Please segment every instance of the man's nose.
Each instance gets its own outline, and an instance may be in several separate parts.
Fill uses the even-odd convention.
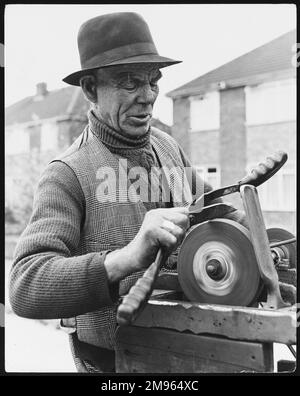
[[[153,104],[155,101],[158,94],[158,92],[153,90],[150,84],[148,82],[147,84],[143,84],[143,85],[139,87],[137,94],[137,102],[143,104]]]

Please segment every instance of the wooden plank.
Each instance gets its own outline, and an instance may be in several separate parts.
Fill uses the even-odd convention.
[[[187,333],[182,333],[170,330],[153,328],[144,328],[133,326],[123,326],[118,329],[116,335],[116,372],[121,373],[224,373],[249,372],[273,372],[273,349],[272,344],[264,344],[251,342],[235,341],[217,337],[204,336]]]
[[[150,300],[143,311],[135,321],[133,325],[145,327],[158,327],[183,331],[188,330],[196,334],[202,334],[204,333],[223,336],[232,339],[290,344],[296,344],[296,311],[295,306],[280,310],[269,310],[258,308],[237,307],[218,305],[212,305],[175,301],[168,301]]]

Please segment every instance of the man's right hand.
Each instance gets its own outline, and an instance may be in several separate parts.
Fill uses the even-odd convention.
[[[163,246],[169,254],[177,248],[182,241],[189,226],[189,213],[188,208],[180,207],[175,208],[161,209],[156,209],[149,211],[146,215],[139,231],[135,237],[128,245],[121,249],[110,253],[106,257],[104,264],[111,282],[117,281],[134,272],[140,271],[146,269],[154,261],[159,248]]]
[[[175,207],[177,208],[161,209],[157,209],[147,212],[141,227],[138,233],[131,243],[127,247],[132,254],[135,270],[141,270],[146,268],[154,261],[159,248],[164,247],[169,254],[179,246],[184,237],[189,224],[188,209],[183,207]]]

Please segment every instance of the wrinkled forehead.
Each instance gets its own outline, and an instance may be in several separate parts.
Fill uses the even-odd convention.
[[[98,69],[97,74],[100,75],[106,75],[112,77],[120,75],[118,74],[127,73],[131,73],[143,75],[147,75],[153,72],[155,73],[159,71],[159,64],[147,63],[142,63],[138,64],[128,64],[112,66],[102,68]]]

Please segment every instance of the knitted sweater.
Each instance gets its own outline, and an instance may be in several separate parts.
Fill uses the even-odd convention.
[[[80,183],[74,169],[66,162],[58,160],[49,164],[41,177],[34,200],[32,216],[16,247],[14,260],[10,276],[10,299],[13,310],[20,316],[36,319],[48,319],[76,317],[82,328],[81,333],[84,341],[97,345],[99,338],[102,347],[113,348],[112,336],[100,332],[101,320],[112,326],[107,331],[114,331],[115,316],[114,309],[121,290],[118,285],[109,284],[104,262],[108,250],[113,250],[116,245],[99,250],[96,243],[90,241],[83,253],[77,248],[86,237],[82,234],[86,225],[88,212],[92,221],[94,210],[84,192],[85,178]],[[90,112],[89,119],[88,135],[93,134],[92,142],[101,141],[99,153],[104,155],[107,148],[110,155],[128,158],[128,169],[139,163],[146,167],[157,163],[150,138],[150,131],[139,139],[121,136],[101,123]],[[178,159],[182,166],[190,166],[183,152],[171,138],[160,132],[159,136],[171,147],[176,147]],[[76,154],[85,156],[88,151],[83,151],[85,136],[83,133]],[[163,201],[147,203],[145,211],[166,205]],[[73,154],[66,153],[62,158],[71,158]],[[129,233],[137,232],[140,224],[137,224],[136,230],[128,230]],[[93,150],[90,142],[90,146],[86,145],[84,150]],[[101,239],[102,229],[95,235]],[[118,211],[114,221],[121,218]],[[117,224],[115,224],[116,235],[119,234]],[[107,213],[103,212],[99,214],[101,222],[101,214],[105,217]],[[159,157],[162,162],[165,158]]]
[[[116,206],[113,218],[109,219],[106,212],[96,209],[98,217],[103,215],[103,222],[112,221],[115,225],[110,232],[113,244],[101,244],[108,247],[100,249],[95,237],[101,242],[103,227],[98,225],[99,229],[81,252],[78,248],[87,237],[83,234],[87,222],[93,221],[95,209],[84,193],[86,180],[79,181],[78,176],[66,160],[74,157],[74,152],[69,152],[48,165],[40,179],[34,199],[32,216],[28,225],[19,239],[15,252],[10,278],[10,300],[13,310],[20,316],[36,319],[76,318],[81,330],[76,332],[86,341],[98,346],[99,339],[102,347],[113,348],[112,336],[105,331],[112,332],[115,325],[114,310],[119,296],[122,291],[122,286],[109,284],[104,262],[107,251],[123,245],[126,235],[119,239],[118,224],[114,223],[121,219],[119,210]],[[128,136],[121,136],[100,122],[90,112],[88,127],[79,139],[80,143],[75,151],[75,155],[81,156],[83,165],[87,153],[96,154],[93,148],[97,141],[101,143],[98,148],[100,158],[109,153],[117,158],[126,158],[128,170],[137,165],[141,165],[148,169],[153,165],[159,165],[151,143],[151,131],[142,137],[133,139]],[[165,203],[161,201],[144,203],[143,213],[157,207],[164,207]],[[160,139],[172,142],[172,147],[178,145],[160,131]],[[127,283],[123,284],[123,292],[137,279],[133,276]],[[135,229],[128,228],[128,234],[132,235],[139,230],[140,224],[136,224]],[[103,321],[111,326],[110,330],[100,331]],[[183,165],[178,148],[178,160]],[[164,164],[165,158],[159,158]],[[122,230],[127,229],[124,223]],[[138,220],[143,221],[139,214]],[[126,219],[126,212],[122,218]],[[133,223],[131,217],[129,224]]]

